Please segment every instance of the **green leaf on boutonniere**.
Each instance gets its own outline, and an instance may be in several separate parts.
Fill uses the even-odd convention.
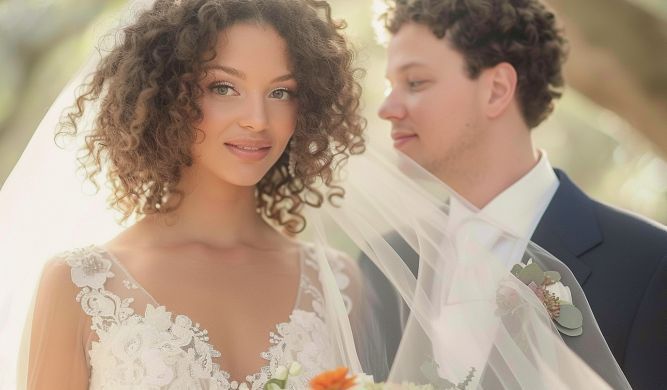
[[[583,317],[580,310],[570,303],[562,301],[562,295],[569,298],[570,294],[566,286],[562,285],[562,278],[559,272],[555,271],[543,271],[541,267],[530,259],[527,264],[520,263],[513,266],[511,273],[517,278],[532,289],[535,294],[545,307],[553,320],[555,325],[560,332],[568,336],[580,336],[583,332]],[[502,315],[511,314],[513,310],[507,310],[507,300],[500,291],[497,300],[500,309],[498,312]]]
[[[561,326],[557,323],[555,323],[556,326],[560,333],[561,333],[567,336],[574,337],[579,336],[583,334],[583,327],[580,327],[576,329],[568,329]]]
[[[557,318],[555,319],[558,325],[565,328],[573,330],[582,327],[583,322],[583,318],[582,314],[578,308],[573,305],[569,304],[560,304],[560,312]]]
[[[544,280],[544,273],[540,267],[536,263],[531,263],[523,268],[519,274],[518,277],[524,284],[528,285],[532,282],[539,286],[543,284]]]
[[[549,284],[557,283],[561,281],[561,274],[555,271],[545,271],[544,274],[545,278],[549,279],[548,285]]]

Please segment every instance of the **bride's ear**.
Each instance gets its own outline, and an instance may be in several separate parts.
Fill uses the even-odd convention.
[[[485,87],[484,99],[485,113],[488,118],[494,119],[503,114],[514,100],[518,80],[518,76],[514,67],[510,63],[503,62],[483,71],[481,76]]]

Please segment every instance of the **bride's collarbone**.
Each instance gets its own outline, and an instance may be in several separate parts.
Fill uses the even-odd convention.
[[[297,274],[299,270],[298,254],[294,251],[264,251],[242,248],[219,249],[213,250],[198,247],[186,248],[115,248],[111,247],[110,250],[132,275],[146,278],[175,276],[184,282],[189,278],[200,281],[211,279],[216,285],[225,280],[231,283],[247,281],[251,282],[255,279],[260,279],[270,276],[279,280],[286,276]]]
[[[205,327],[228,328],[230,316],[261,323],[278,323],[287,320],[300,293],[301,263],[296,253],[294,257],[275,253],[256,253],[238,250],[213,251],[189,250],[118,250],[112,254],[129,275],[141,287],[159,304],[175,315],[184,314]],[[225,333],[236,333],[234,329],[226,329]]]

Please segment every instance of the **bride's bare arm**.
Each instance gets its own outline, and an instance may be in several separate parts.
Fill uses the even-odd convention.
[[[49,262],[43,272],[35,300],[30,335],[27,380],[27,389],[89,389],[89,372],[85,351],[85,336],[89,333],[90,329],[80,306],[76,299],[78,288],[72,283],[70,273],[71,268],[65,261],[57,259]]]

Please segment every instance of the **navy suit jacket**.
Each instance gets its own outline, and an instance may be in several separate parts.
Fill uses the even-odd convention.
[[[537,227],[531,240],[566,263],[582,287],[609,347],[634,389],[667,389],[667,229],[659,224],[598,202],[588,197],[561,170],[556,170],[560,184]],[[386,279],[369,260],[362,258],[360,264],[362,271],[367,274],[379,299],[375,307],[378,317],[383,318],[382,331],[387,341],[387,352],[390,363],[398,346],[401,332],[393,292]],[[397,245],[400,254],[416,275],[418,263],[417,255],[406,245]],[[593,366],[595,355],[577,349],[576,338],[564,337],[565,342]]]
[[[603,334],[613,354],[634,389],[667,389],[667,231],[664,226],[621,210],[600,203],[588,197],[561,170],[555,170],[561,184],[536,228],[532,240],[561,260],[570,268],[582,287]]]

